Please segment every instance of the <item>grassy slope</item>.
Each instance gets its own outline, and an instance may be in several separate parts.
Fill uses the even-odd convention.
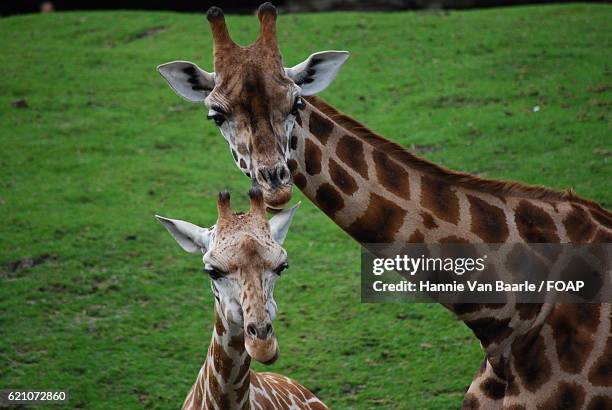
[[[211,44],[203,16],[162,13],[72,13],[16,17],[0,20],[0,48],[4,75],[0,76],[0,218],[0,264],[50,252],[56,259],[0,278],[0,387],[69,389],[73,405],[92,408],[174,408],[182,401],[202,362],[211,329],[212,299],[197,256],[184,255],[152,216],[155,212],[208,225],[215,221],[214,194],[223,187],[233,190],[236,205],[244,207],[248,181],[237,172],[221,137],[199,107],[185,103],[170,91],[153,67],[171,59],[189,59],[211,68]],[[488,176],[517,179],[562,188],[573,186],[579,193],[611,207],[611,58],[612,7],[572,5],[429,14],[425,13],[292,15],[280,18],[279,37],[287,64],[295,64],[315,50],[349,49],[352,57],[324,97],[377,131],[408,146],[414,144],[427,157],[451,167]],[[482,358],[479,347],[465,327],[436,305],[368,305],[359,303],[359,248],[306,200],[286,244],[293,263],[276,291],[281,313],[277,325],[283,356],[272,368],[304,382],[334,408],[456,408]],[[258,27],[255,17],[229,17],[233,36],[243,44],[255,39]],[[24,97],[30,108],[16,109],[10,103]]]

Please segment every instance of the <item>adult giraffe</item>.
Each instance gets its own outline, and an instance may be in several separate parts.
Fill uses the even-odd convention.
[[[230,146],[236,165],[263,191],[267,207],[280,209],[289,201],[293,183],[339,226],[360,243],[603,243],[612,242],[612,214],[595,203],[574,195],[513,182],[487,180],[448,170],[413,155],[400,146],[381,137],[312,95],[329,85],[348,56],[346,52],[331,51],[316,53],[294,68],[283,68],[275,32],[276,10],[269,2],[258,9],[261,29],[260,37],[249,47],[238,46],[230,39],[221,9],[211,8],[208,12],[214,43],[214,73],[207,73],[191,62],[177,61],[157,67],[178,94],[192,102],[203,102]],[[558,408],[612,408],[612,310],[609,304],[507,304],[444,305],[476,333],[485,351],[485,359],[466,393],[463,408],[505,409]]]

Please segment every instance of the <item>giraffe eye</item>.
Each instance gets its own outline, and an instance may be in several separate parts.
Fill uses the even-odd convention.
[[[297,116],[298,112],[298,110],[304,107],[304,103],[301,97],[297,96],[295,100],[292,108],[291,113],[293,116]]]
[[[222,125],[226,120],[225,116],[219,113],[217,113],[210,115],[210,113],[207,117],[208,120],[212,119],[218,127]]]
[[[277,267],[274,271],[276,274],[280,276],[283,271],[289,267],[288,263],[287,262],[283,262],[282,264]]]
[[[205,265],[204,268],[204,272],[208,274],[212,280],[216,280],[224,276],[226,273],[219,269],[211,265]]]

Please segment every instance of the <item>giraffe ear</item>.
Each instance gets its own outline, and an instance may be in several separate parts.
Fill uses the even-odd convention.
[[[186,251],[192,253],[196,253],[200,251],[206,252],[209,246],[210,236],[210,231],[206,229],[185,221],[171,219],[156,215],[157,220],[167,229],[181,247]]]
[[[342,66],[349,57],[348,51],[324,51],[313,54],[303,62],[291,68],[285,68],[286,75],[293,80],[296,84],[302,88],[302,95],[306,96],[315,94],[323,90],[332,82]]]
[[[203,102],[210,93],[214,87],[214,73],[209,73],[199,68],[196,64],[185,61],[174,61],[157,66],[157,71],[167,80],[171,88],[180,96],[190,102]]]
[[[282,245],[285,239],[287,234],[293,218],[297,209],[300,205],[300,201],[298,203],[289,209],[285,209],[272,217],[269,221],[269,225],[271,233],[273,238],[278,244]]]

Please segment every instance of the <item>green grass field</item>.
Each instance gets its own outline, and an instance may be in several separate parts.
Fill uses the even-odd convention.
[[[156,64],[183,58],[211,70],[211,38],[203,15],[132,12],[95,12],[22,16],[0,19],[0,47],[2,66],[0,81],[0,250],[0,388],[68,389],[71,408],[179,408],[204,359],[211,332],[212,296],[198,256],[185,254],[153,218],[155,213],[208,225],[214,224],[216,191],[230,188],[236,208],[246,208],[249,183],[237,170],[222,138],[201,107],[181,101],[155,71]],[[441,13],[340,13],[282,16],[279,20],[279,39],[287,65],[294,65],[316,50],[347,49],[353,54],[334,83],[321,96],[375,130],[446,166],[484,176],[508,178],[560,188],[574,187],[579,194],[612,207],[612,7],[604,5],[568,5]],[[280,313],[275,324],[282,352],[280,360],[268,369],[300,380],[334,409],[456,409],[482,358],[480,347],[467,328],[438,305],[377,305],[360,303],[359,247],[297,191],[295,200],[304,199],[286,243],[292,264],[275,291]],[[228,17],[232,36],[243,45],[255,39],[259,28],[255,16]]]

